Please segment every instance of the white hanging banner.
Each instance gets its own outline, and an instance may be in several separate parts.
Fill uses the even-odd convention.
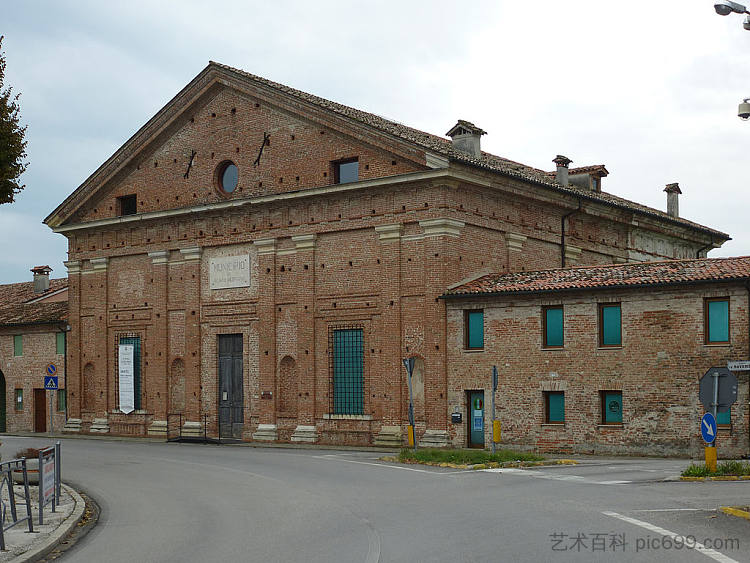
[[[135,409],[134,400],[134,345],[130,345],[120,344],[118,353],[119,377],[119,397],[120,411],[126,414],[130,413]]]

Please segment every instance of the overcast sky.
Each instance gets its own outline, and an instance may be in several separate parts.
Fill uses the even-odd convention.
[[[736,117],[738,103],[750,94],[750,32],[742,29],[742,16],[716,16],[711,0],[658,1],[526,0],[397,2],[313,1],[142,1],[112,2],[3,0],[0,28],[7,61],[6,82],[21,94],[22,121],[27,125],[29,168],[22,178],[27,187],[13,204],[0,205],[0,283],[31,280],[30,267],[47,263],[54,268],[53,277],[65,276],[66,238],[51,232],[41,221],[188,82],[213,60],[442,136],[461,117],[487,130],[483,150],[550,171],[555,154],[565,154],[578,166],[605,163],[611,175],[603,180],[603,190],[661,209],[666,208],[665,184],[681,183],[680,215],[731,234],[733,239],[710,256],[750,255],[750,124]]]

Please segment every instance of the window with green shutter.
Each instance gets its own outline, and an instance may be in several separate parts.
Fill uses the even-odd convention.
[[[66,389],[57,389],[57,411],[61,412],[66,410]]]
[[[14,343],[14,356],[23,356],[23,335],[14,335],[13,339]]]
[[[545,422],[549,424],[561,424],[565,422],[565,409],[564,392],[552,391],[547,391],[545,394]]]
[[[622,345],[621,332],[621,307],[619,303],[617,304],[599,304],[599,345],[602,347],[618,347]]]
[[[731,425],[731,407],[725,412],[717,412],[716,423],[721,426],[727,426]]]
[[[62,332],[58,332],[56,335],[56,354],[61,355],[65,354],[66,333]]]
[[[331,330],[332,347],[332,413],[347,415],[364,415],[364,355],[363,328],[347,328]]]
[[[602,413],[602,424],[622,424],[622,391],[601,391]]]
[[[729,298],[718,298],[716,299],[706,299],[705,304],[705,325],[704,329],[705,335],[705,341],[707,344],[716,343],[729,343]]]
[[[550,306],[543,309],[543,347],[547,348],[562,347],[564,343],[563,334],[563,306]]]
[[[467,310],[465,313],[465,349],[482,349],[484,346],[484,321],[483,310]]]

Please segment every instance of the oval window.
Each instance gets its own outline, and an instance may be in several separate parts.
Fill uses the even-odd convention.
[[[232,161],[226,161],[220,165],[218,172],[218,181],[220,189],[225,193],[231,193],[236,189],[238,182],[238,168]]]

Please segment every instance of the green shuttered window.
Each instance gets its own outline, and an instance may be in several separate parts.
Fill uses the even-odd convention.
[[[600,346],[605,347],[616,346],[622,346],[621,331],[621,309],[620,304],[599,304],[599,311]]]
[[[120,345],[133,345],[134,348],[133,353],[134,405],[135,410],[142,410],[141,389],[141,342],[140,337],[121,337],[119,341]]]
[[[706,318],[705,323],[706,343],[725,343],[729,342],[729,298],[721,298],[719,299],[710,299],[706,300],[705,309]]]
[[[549,391],[545,393],[545,402],[546,418],[545,422],[552,424],[557,423],[562,424],[565,420],[565,407],[564,392],[557,392]]]
[[[544,340],[543,345],[545,348],[556,347],[562,347],[564,343],[563,336],[563,306],[544,307],[544,323],[543,334]]]
[[[66,334],[63,332],[57,332],[56,335],[56,354],[60,355],[65,354],[65,342]]]
[[[61,412],[66,410],[66,389],[57,389],[57,411],[61,411]]]
[[[23,356],[23,335],[14,335],[13,339],[14,345],[14,356]]]
[[[727,426],[731,424],[731,407],[725,412],[717,412],[717,416],[716,419],[717,425]]]
[[[360,415],[364,414],[364,381],[363,362],[364,356],[363,329],[359,328],[352,329],[338,329],[332,331],[333,347],[333,414]]]
[[[484,316],[482,310],[467,310],[465,313],[465,349],[482,349],[484,346]]]
[[[602,391],[602,424],[622,424],[622,391]]]

